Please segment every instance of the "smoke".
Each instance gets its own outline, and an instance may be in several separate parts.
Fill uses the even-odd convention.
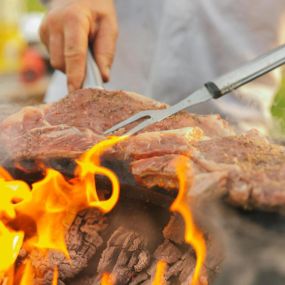
[[[216,217],[219,216],[219,234],[222,241],[224,248],[225,258],[219,275],[213,285],[223,285],[227,284],[236,285],[265,285],[272,284],[277,285],[285,284],[285,217],[278,214],[239,210],[223,205],[216,212]]]
[[[17,112],[21,109],[21,106],[16,104],[0,104],[0,123],[9,116]],[[0,164],[3,164],[8,155],[0,140],[0,159]],[[0,139],[3,134],[2,135],[2,131],[0,134]]]
[[[9,116],[19,111],[22,107],[21,105],[15,104],[0,104],[0,122],[1,122]]]

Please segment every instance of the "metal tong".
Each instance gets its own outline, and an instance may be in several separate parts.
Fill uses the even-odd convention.
[[[184,109],[211,99],[217,99],[242,86],[260,77],[285,63],[285,44],[247,63],[239,68],[220,77],[212,81],[207,83],[201,88],[194,92],[186,98],[174,105],[166,109],[160,110],[149,110],[140,112],[106,130],[104,134],[108,135],[115,131],[125,127],[129,124],[137,121],[141,119],[146,119],[124,134],[130,135],[134,134],[152,124],[160,121]]]
[[[86,70],[85,79],[83,84],[83,88],[94,88],[94,87],[103,89],[103,81],[98,67],[95,61],[91,51],[89,47],[87,53]]]

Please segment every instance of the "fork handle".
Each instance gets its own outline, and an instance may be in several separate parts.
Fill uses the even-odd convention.
[[[283,45],[249,62],[237,69],[222,76],[211,82],[206,83],[205,86],[215,99],[216,99],[244,85],[256,79],[278,67],[285,63],[285,45]]]
[[[83,83],[83,88],[99,88],[103,89],[103,81],[98,67],[93,56],[90,48],[89,47],[87,51],[86,64],[86,70],[85,79]]]

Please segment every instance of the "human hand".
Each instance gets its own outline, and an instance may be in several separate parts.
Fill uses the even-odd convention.
[[[79,89],[82,85],[85,75],[87,50],[89,41],[93,49],[94,56],[104,81],[108,81],[110,76],[110,69],[113,60],[118,32],[116,15],[114,5],[112,0],[51,0],[49,11],[41,24],[40,35],[42,41],[46,46],[49,52],[51,64],[54,68],[62,71],[66,73],[68,81],[68,87],[69,91]]]

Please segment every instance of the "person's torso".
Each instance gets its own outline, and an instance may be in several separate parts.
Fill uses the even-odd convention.
[[[178,1],[168,0],[145,1],[131,0],[116,0],[121,32],[118,45],[118,50],[112,74],[112,80],[108,87],[116,89],[123,89],[135,91],[165,102],[172,104],[182,99],[206,82],[230,70],[282,43],[282,15],[285,10],[285,4],[283,0],[270,1],[266,0],[237,1],[229,0],[220,1],[206,0],[182,0]],[[206,103],[198,110],[205,113],[220,111],[226,113],[230,106],[244,108],[242,91],[206,105]],[[275,81],[271,74],[254,85],[264,89],[269,88],[272,95]],[[251,108],[245,108],[243,114],[235,114],[239,116],[253,116],[256,105]],[[244,93],[249,93],[250,84]],[[255,92],[260,93],[258,87]],[[251,97],[250,93],[245,101]]]

